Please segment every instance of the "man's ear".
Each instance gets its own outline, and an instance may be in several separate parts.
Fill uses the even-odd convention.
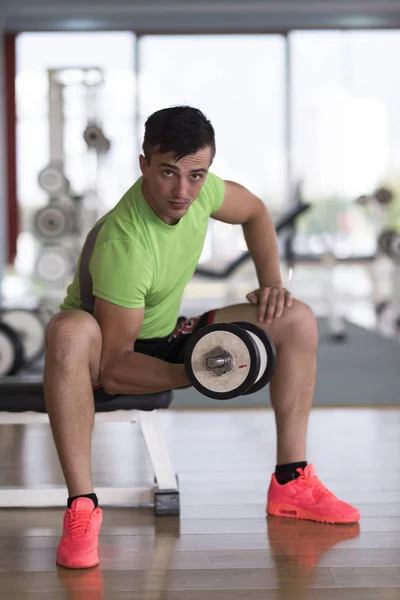
[[[147,160],[146,160],[145,156],[141,154],[139,157],[139,165],[143,176],[145,177],[148,166]]]

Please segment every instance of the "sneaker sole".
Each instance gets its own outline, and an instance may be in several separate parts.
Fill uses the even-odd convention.
[[[98,562],[93,562],[93,563],[82,566],[83,565],[77,566],[72,565],[68,564],[65,564],[56,560],[56,564],[61,567],[70,569],[79,570],[92,568],[98,565],[99,564],[99,560],[96,561]]]
[[[354,519],[330,519],[306,510],[299,509],[293,506],[280,504],[279,505],[269,502],[266,509],[267,514],[274,516],[281,517],[300,519],[332,524],[349,524],[358,522],[360,518]]]

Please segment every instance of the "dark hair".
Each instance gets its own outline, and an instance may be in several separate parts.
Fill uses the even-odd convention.
[[[149,164],[153,152],[157,151],[162,154],[173,152],[177,161],[186,156],[195,153],[204,147],[210,147],[212,153],[211,160],[213,160],[216,150],[214,129],[211,123],[200,110],[189,106],[176,106],[157,111],[148,118],[145,124],[145,132],[143,144],[144,156]]]

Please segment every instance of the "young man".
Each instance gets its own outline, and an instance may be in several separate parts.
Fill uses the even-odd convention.
[[[275,229],[264,203],[237,183],[222,180],[209,172],[216,151],[213,126],[199,110],[189,107],[175,107],[156,112],[147,120],[140,164],[142,176],[114,208],[97,223],[87,237],[75,274],[60,312],[49,325],[44,380],[45,396],[55,442],[69,493],[63,533],[57,552],[57,564],[73,568],[91,567],[98,563],[98,536],[103,515],[92,486],[90,460],[91,433],[94,421],[94,401],[105,401],[113,394],[142,394],[182,387],[189,384],[183,364],[184,348],[192,333],[208,323],[240,321],[253,322],[267,331],[277,348],[277,368],[270,385],[271,402],[275,413],[277,432],[277,466],[268,491],[267,512],[272,515],[302,518],[331,523],[349,523],[359,521],[359,511],[338,499],[321,484],[312,466],[306,463],[306,431],[315,386],[318,331],[315,315],[308,306],[297,300],[282,286]],[[210,217],[228,223],[241,225],[258,276],[259,288],[247,295],[248,302],[215,310],[186,321],[178,320],[178,313],[185,287],[193,275],[200,257]]]

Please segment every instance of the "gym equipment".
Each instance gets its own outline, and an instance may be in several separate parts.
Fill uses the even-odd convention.
[[[84,131],[83,137],[89,149],[93,149],[100,154],[104,154],[108,152],[111,146],[110,142],[104,134],[103,130],[99,126],[94,123],[89,123]]]
[[[376,189],[374,195],[376,199],[379,203],[383,205],[387,205],[391,203],[393,199],[393,191],[383,186],[381,187]]]
[[[253,338],[258,348],[260,355],[260,369],[256,381],[244,394],[245,395],[256,393],[269,383],[274,373],[276,364],[276,349],[269,335],[260,327],[248,322],[234,322],[234,324],[246,330]]]
[[[380,234],[378,238],[378,246],[381,252],[391,258],[395,264],[400,265],[400,233],[395,230],[388,229],[390,230],[383,230]]]
[[[389,248],[387,253],[396,265],[400,265],[400,233],[394,232],[390,237],[388,244]]]
[[[63,246],[49,245],[44,245],[39,252],[35,268],[37,276],[43,281],[48,284],[58,284],[64,280],[72,272],[74,267],[71,254]]]
[[[319,261],[324,268],[325,283],[323,287],[326,306],[328,329],[328,337],[330,341],[337,343],[347,341],[347,337],[346,325],[343,317],[343,313],[340,307],[340,292],[335,280],[335,272],[338,263],[337,258],[331,248],[322,255]]]
[[[45,347],[45,326],[38,312],[30,310],[17,309],[5,309],[0,312],[0,320],[7,325],[17,333],[22,343],[23,349],[24,367],[34,362],[43,354]]]
[[[38,175],[38,184],[44,191],[48,193],[51,198],[59,198],[68,193],[69,187],[69,183],[63,172],[62,167],[56,162],[50,162],[50,164],[43,168]]]
[[[65,288],[66,280],[74,270],[82,244],[88,232],[102,213],[107,212],[101,205],[99,179],[107,166],[105,155],[112,145],[102,130],[99,115],[100,88],[104,82],[102,70],[93,66],[75,68],[75,66],[47,70],[48,79],[49,157],[38,175],[38,185],[47,193],[48,204],[37,211],[32,220],[32,230],[40,245],[34,269],[36,275],[43,287],[50,286],[53,292],[56,288]],[[72,175],[76,170],[70,163],[71,152],[68,133],[71,124],[66,116],[66,97],[70,90],[78,85],[80,89],[79,93],[74,92],[74,97],[79,98],[76,110],[80,111],[83,137],[89,149],[84,152],[88,160],[84,161],[84,181],[68,180],[67,175]]]
[[[243,394],[256,381],[260,366],[260,357],[257,346],[249,334],[239,327],[231,324],[219,324],[205,327],[192,337],[185,353],[185,365],[190,381],[196,389],[207,396],[222,400],[230,399]]]
[[[222,270],[218,272],[204,267],[196,267],[195,275],[212,278],[213,279],[224,279],[229,277],[244,263],[251,259],[251,254],[247,251],[242,253],[239,257],[235,259]],[[300,203],[283,215],[281,219],[276,223],[275,228],[278,235],[288,230],[292,230],[298,217],[309,210],[313,205],[301,202]],[[292,242],[292,236],[289,235],[290,242]],[[287,241],[287,247],[289,244]]]
[[[46,239],[56,239],[73,232],[73,218],[72,213],[68,212],[59,202],[50,202],[48,205],[38,210],[34,217],[34,229],[37,236]]]
[[[395,336],[400,342],[400,233],[395,230],[388,229],[381,232],[378,238],[378,244],[380,251],[392,261],[392,269],[391,276],[392,284],[389,299],[388,297],[375,299],[375,312],[377,319],[377,327],[381,334],[388,336]]]
[[[155,476],[156,486],[152,481],[150,486],[130,487],[96,487],[96,491],[101,497],[102,505],[135,505],[144,506],[153,505],[156,516],[171,515],[179,515],[180,509],[179,483],[173,467],[158,419],[159,410],[167,409],[172,401],[172,392],[168,391],[153,394],[133,395],[119,395],[106,402],[95,403],[95,422],[130,422],[139,424],[149,455]],[[41,377],[26,378],[14,376],[0,380],[0,424],[19,424],[48,423],[43,392],[43,381]],[[66,492],[65,486],[47,487],[0,487],[0,507],[46,507],[65,506]]]
[[[46,326],[55,315],[59,312],[60,308],[60,299],[52,298],[48,296],[43,296],[40,300],[39,304],[37,308],[38,315],[41,320],[44,324]]]
[[[396,234],[396,230],[384,230],[379,234],[378,241],[378,246],[382,253],[387,254],[388,254],[390,248],[392,236]]]
[[[191,337],[185,352],[185,368],[191,383],[199,391],[206,396],[220,400],[228,400],[244,394],[256,392],[268,383],[273,374],[275,361],[275,349],[271,340],[263,331],[259,332],[257,327],[247,323],[217,323],[202,328]]]
[[[376,203],[380,205],[389,205],[393,200],[393,192],[388,188],[381,186],[375,190],[372,194],[364,194],[359,196],[355,201],[358,204],[362,206],[367,206]]]
[[[15,374],[19,371],[23,364],[24,360],[22,343],[17,333],[10,326],[5,323],[0,322],[0,377],[4,377]]]

